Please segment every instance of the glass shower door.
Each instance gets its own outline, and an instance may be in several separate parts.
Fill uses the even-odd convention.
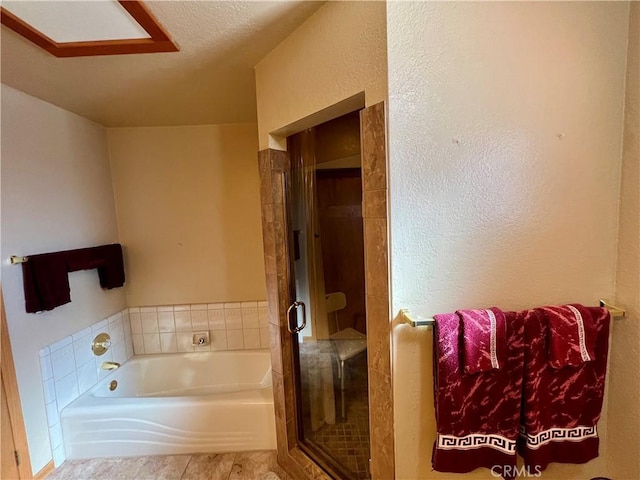
[[[287,203],[290,249],[290,296],[294,301],[288,311],[289,328],[293,345],[299,443],[306,453],[337,478],[362,479],[369,478],[369,435],[367,381],[366,336],[352,329],[342,329],[337,315],[338,310],[344,309],[348,300],[343,292],[326,292],[321,224],[318,206],[316,151],[316,130],[310,129],[288,138],[288,147],[293,168],[287,178]]]

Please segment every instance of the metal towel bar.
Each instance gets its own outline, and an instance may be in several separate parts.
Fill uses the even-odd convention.
[[[412,327],[427,326],[433,326],[436,321],[432,318],[424,318],[412,315],[408,309],[401,309],[399,315],[402,322],[411,325]],[[604,307],[609,311],[612,318],[617,319],[624,318],[626,314],[625,310],[610,304],[604,300],[600,300],[600,307]]]

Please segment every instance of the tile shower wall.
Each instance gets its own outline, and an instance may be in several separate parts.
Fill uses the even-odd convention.
[[[60,466],[66,458],[64,450],[60,420],[60,413],[62,409],[89,389],[110,372],[100,369],[102,361],[126,362],[134,354],[129,313],[126,309],[39,350],[42,379],[50,441],[55,467]],[[107,352],[101,356],[95,356],[91,349],[93,338],[104,331],[111,336],[111,346]]]
[[[129,307],[133,345],[135,354],[146,354],[269,348],[270,344],[266,301],[251,301],[247,302],[160,306]],[[193,346],[193,333],[209,331],[210,344],[205,346]]]

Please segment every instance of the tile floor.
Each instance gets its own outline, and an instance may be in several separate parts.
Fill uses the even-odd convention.
[[[124,457],[78,460],[68,460],[59,468],[46,477],[46,480],[292,480],[277,464],[275,451],[253,451],[233,453],[132,457]]]
[[[370,452],[369,412],[368,399],[367,356],[364,352],[345,363],[346,380],[345,384],[346,418],[340,418],[341,404],[341,395],[337,373],[334,377],[335,385],[335,404],[337,420],[335,424],[326,424],[314,431],[311,427],[310,420],[310,411],[308,407],[309,388],[303,380],[309,377],[304,375],[302,383],[303,397],[303,412],[304,428],[306,443],[315,450],[323,453],[337,463],[339,468],[349,480],[370,480],[369,462]],[[315,367],[314,361],[319,342],[315,343],[300,344],[301,358],[301,370],[309,372],[313,371]]]
[[[362,414],[362,402],[355,399],[347,407],[347,417],[343,423],[337,423],[333,425],[325,425],[309,436],[309,440],[341,464],[349,473],[350,478],[360,480],[370,480],[369,463],[369,429],[367,413]]]

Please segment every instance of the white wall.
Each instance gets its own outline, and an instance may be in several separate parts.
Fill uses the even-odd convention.
[[[341,1],[328,2],[264,58],[256,67],[256,89],[260,150],[267,148],[284,148],[269,134],[364,91],[366,106],[385,101],[387,93],[385,3],[377,1]],[[347,110],[328,117],[318,117],[316,123],[306,124],[302,129],[324,122],[351,111]],[[357,104],[352,110],[363,107]]]
[[[72,303],[38,315],[25,313],[21,267],[7,265],[9,255],[24,255],[99,245],[118,241],[118,236],[105,129],[85,119],[3,85],[2,89],[1,204],[2,237],[1,241],[2,283],[8,323],[31,456],[32,470],[37,473],[51,458],[38,354],[39,349],[121,310],[125,305],[124,289],[101,290],[96,270],[70,273]]]
[[[266,298],[261,222],[259,178],[257,152],[257,129],[255,124],[215,125],[167,127],[108,128],[108,138],[121,241],[127,252],[127,298],[129,306],[179,305],[262,300]]]
[[[607,450],[611,477],[622,479],[640,478],[640,408],[639,404],[640,394],[640,2],[632,2],[629,26],[629,41],[627,66],[624,139],[624,153],[622,162],[616,291],[616,302],[627,310],[627,319],[616,323],[612,332],[609,383],[609,441]]]
[[[628,3],[562,2],[391,2],[387,4],[389,92],[389,143],[391,218],[392,312],[405,308],[424,316],[465,308],[497,305],[505,309],[523,309],[537,305],[576,302],[594,306],[600,297],[613,298],[616,260],[617,219],[628,16]],[[454,478],[431,471],[430,460],[435,431],[432,395],[431,330],[397,326],[394,332],[394,373],[397,479]],[[603,457],[583,466],[551,466],[543,478],[580,479],[607,473]],[[490,478],[488,471],[478,470],[468,478]],[[600,427],[606,437],[606,419]]]

